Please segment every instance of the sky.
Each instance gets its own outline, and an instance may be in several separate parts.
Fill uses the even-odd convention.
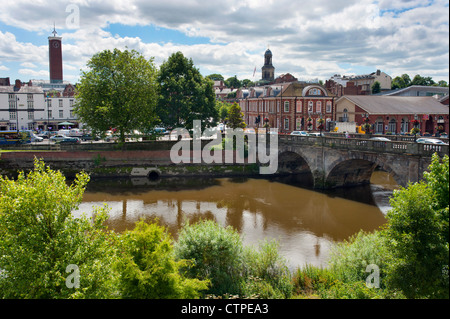
[[[129,0],[125,1],[75,0],[70,1],[44,0],[25,1],[19,0],[5,0],[0,7],[0,77],[9,77],[12,83],[16,78],[26,82],[31,79],[49,79],[48,60],[48,38],[56,25],[57,35],[62,37],[64,80],[74,83],[80,80],[81,70],[87,71],[86,63],[95,53],[108,49],[135,49],[149,59],[152,57],[157,68],[173,53],[180,51],[193,62],[204,76],[215,73],[222,74],[225,79],[233,76],[254,81],[260,80],[264,53],[268,47],[272,51],[276,77],[289,72],[300,80],[326,80],[336,74],[349,75],[372,73],[379,69],[393,77],[407,73],[412,78],[418,74],[449,82],[449,0],[197,0]]]

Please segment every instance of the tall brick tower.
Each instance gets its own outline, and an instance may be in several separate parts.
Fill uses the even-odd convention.
[[[48,37],[49,43],[49,65],[50,79],[50,83],[63,83],[63,75],[62,54],[62,47],[61,49],[62,41],[62,37],[57,37],[56,35],[57,33],[54,26],[53,35]]]

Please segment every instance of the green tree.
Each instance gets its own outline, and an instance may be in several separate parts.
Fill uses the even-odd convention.
[[[225,121],[228,115],[228,112],[230,108],[231,104],[224,102],[217,101],[217,106],[219,118],[220,121]]]
[[[161,66],[157,79],[159,89],[158,114],[163,124],[168,127],[184,127],[190,129],[193,127],[193,120],[201,120],[202,129],[216,125],[218,115],[215,106],[215,96],[213,88],[213,81],[203,78],[198,69],[194,67],[192,59],[188,59],[180,52],[172,54]]]
[[[431,79],[433,78],[429,77],[423,77],[419,75],[415,75],[415,76],[411,82],[410,85],[416,85],[427,86],[431,86],[436,83]]]
[[[372,86],[372,94],[380,93],[381,91],[381,86],[380,82],[377,81],[376,80]]]
[[[72,212],[77,209],[83,195],[85,187],[89,179],[88,175],[84,173],[77,174],[75,181],[69,186],[62,173],[45,167],[44,162],[35,160],[34,169],[27,174],[20,172],[16,180],[0,177],[0,298],[112,298],[117,297],[115,273],[112,269],[115,257],[114,241],[115,237],[102,226],[107,217],[107,208],[97,208],[93,220],[84,216],[74,217]],[[79,278],[75,272],[77,268],[79,272]]]
[[[242,129],[246,127],[246,125],[243,119],[243,112],[241,112],[241,108],[237,102],[234,102],[229,109],[227,119],[226,117],[227,125],[227,126],[233,129],[239,128],[243,128]]]
[[[238,233],[230,227],[225,228],[217,224],[213,221],[205,220],[192,225],[186,224],[181,231],[177,242],[175,246],[175,253],[178,259],[192,260],[193,265],[185,271],[192,278],[198,278],[202,280],[211,279],[211,287],[207,292],[212,294],[221,295],[226,293],[237,294],[242,280],[241,275],[243,263],[242,257],[243,247],[241,239]]]
[[[148,224],[141,220],[136,225],[135,229],[131,231],[127,231],[121,238],[121,245],[122,257],[119,261],[117,266],[120,274],[120,289],[123,298],[146,299],[164,299],[195,298],[199,297],[199,291],[207,289],[208,285],[208,281],[201,281],[197,279],[190,279],[186,278],[181,274],[179,269],[183,266],[189,266],[185,260],[175,261],[173,253],[173,246],[171,237],[165,228],[155,223]]]
[[[224,77],[220,74],[209,74],[211,75],[207,75],[205,78],[209,79],[213,81],[224,81]]]
[[[439,157],[435,154],[432,159],[432,163],[429,168],[429,173],[425,174],[426,182],[422,181],[418,183],[412,184],[395,192],[391,201],[392,208],[387,214],[388,226],[384,233],[389,254],[387,274],[388,285],[392,288],[397,288],[402,290],[407,298],[449,298],[448,266],[449,258],[448,222],[449,214],[448,198],[449,170],[449,162],[447,154],[440,164]]]
[[[225,83],[228,88],[240,88],[242,85],[240,80],[238,80],[236,75],[233,77],[231,77],[225,80]]]
[[[96,133],[102,133],[111,128],[116,128],[120,134],[119,141],[124,142],[126,133],[135,130],[146,130],[154,126],[157,120],[155,110],[157,98],[156,71],[152,58],[148,60],[134,50],[130,51],[106,50],[96,54],[86,63],[90,70],[82,73],[80,82],[77,86],[77,101],[74,111],[79,118]]]

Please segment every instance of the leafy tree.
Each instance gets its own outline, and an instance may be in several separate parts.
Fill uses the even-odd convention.
[[[227,126],[233,129],[239,128],[243,128],[242,129],[246,127],[246,125],[243,119],[243,112],[241,112],[241,108],[237,102],[234,102],[229,109],[227,119],[226,117],[227,125]]]
[[[96,133],[102,133],[111,128],[116,128],[120,134],[119,141],[124,142],[126,133],[135,130],[146,130],[152,127],[157,121],[155,110],[157,98],[156,71],[152,58],[148,61],[140,54],[134,50],[130,51],[114,49],[113,51],[107,50],[95,54],[87,63],[90,71],[82,72],[80,83],[77,87],[77,102],[74,110],[81,120]]]
[[[423,77],[419,75],[416,75],[411,82],[410,85],[416,85],[427,86],[431,86],[435,83],[432,79],[431,77]]]
[[[220,74],[211,74],[205,77],[208,79],[209,79],[213,81],[224,81],[224,77]]]
[[[120,288],[123,298],[165,299],[184,298],[195,298],[199,296],[199,291],[207,289],[208,285],[208,281],[201,281],[197,279],[189,279],[184,277],[179,270],[181,266],[188,266],[187,261],[175,261],[173,253],[172,239],[165,228],[154,223],[148,224],[141,220],[136,225],[135,229],[131,231],[127,231],[122,237],[121,244],[122,257],[119,261],[117,266],[120,274]]]
[[[228,112],[230,108],[231,104],[224,102],[217,101],[217,106],[219,118],[220,121],[225,121],[228,115]]]
[[[242,86],[241,81],[237,79],[237,78],[236,74],[234,77],[231,77],[226,80],[225,79],[225,83],[228,88],[240,88]]]
[[[205,220],[192,225],[186,224],[181,231],[177,242],[175,246],[175,253],[178,259],[192,260],[194,265],[185,271],[192,278],[207,279],[211,279],[211,287],[207,292],[212,294],[221,295],[227,293],[238,294],[241,280],[243,244],[238,233],[230,227],[225,228],[217,224],[213,221]]]
[[[440,87],[448,87],[448,83],[445,81],[444,80],[440,80],[437,84],[434,84]]]
[[[192,59],[188,59],[180,52],[172,54],[161,66],[157,79],[160,93],[157,110],[163,125],[170,127],[184,127],[189,129],[193,127],[193,120],[202,120],[202,128],[214,126],[217,121],[217,112],[215,106],[215,95],[213,89],[213,81],[203,78],[198,69],[194,67]]]
[[[387,239],[387,249],[389,256],[387,275],[388,286],[401,289],[407,298],[425,297],[434,298],[449,298],[449,281],[448,272],[449,250],[448,228],[449,208],[448,204],[449,162],[447,154],[440,164],[439,157],[435,154],[432,159],[432,163],[429,168],[430,172],[425,175],[426,182],[422,181],[418,183],[412,184],[395,192],[391,201],[392,208],[388,213],[388,228],[383,232]]]
[[[75,219],[71,212],[76,209],[81,201],[89,176],[84,173],[77,174],[75,181],[69,186],[63,175],[58,171],[54,171],[44,165],[42,161],[35,160],[34,169],[27,174],[20,172],[16,180],[0,177],[0,298],[110,298],[117,297],[117,293],[112,265],[115,259],[114,236],[105,230],[103,224],[107,217],[107,209],[98,208],[92,221],[84,216]],[[79,283],[75,277],[75,267],[79,270]]]
[[[372,86],[372,94],[380,93],[381,91],[381,86],[380,82],[377,81],[376,80]]]
[[[241,81],[242,86],[247,87],[249,87],[254,86],[254,82],[248,79],[245,79]]]

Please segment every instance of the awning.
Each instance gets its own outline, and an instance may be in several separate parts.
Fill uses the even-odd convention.
[[[65,125],[69,126],[70,125],[74,125],[74,123],[68,122],[62,122],[57,125]]]

